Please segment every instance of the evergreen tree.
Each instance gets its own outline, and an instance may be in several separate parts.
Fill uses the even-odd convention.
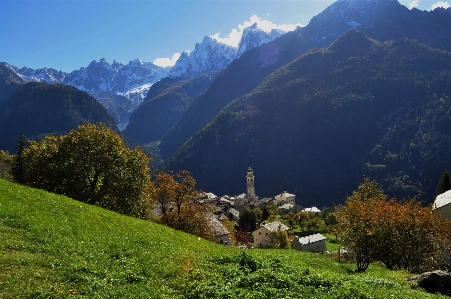
[[[451,177],[449,172],[446,168],[439,181],[436,192],[436,197],[441,194],[447,191],[451,190]]]
[[[12,166],[12,172],[15,182],[19,183],[20,184],[24,184],[25,182],[25,173],[23,161],[23,152],[25,148],[25,144],[24,137],[22,133],[20,133],[20,136],[18,142],[17,152],[14,158]]]

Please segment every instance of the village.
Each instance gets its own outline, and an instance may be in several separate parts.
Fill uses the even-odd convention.
[[[212,193],[205,192],[200,195],[200,199],[203,203],[212,205],[214,209],[210,218],[210,224],[215,236],[221,244],[232,246],[238,245],[233,240],[231,231],[220,222],[227,219],[239,224],[240,218],[244,210],[253,211],[251,210],[266,211],[270,207],[276,210],[278,216],[265,221],[258,221],[260,224],[253,229],[248,242],[240,242],[242,247],[253,248],[287,248],[287,242],[291,239],[290,245],[292,249],[320,253],[326,252],[326,236],[319,233],[314,229],[308,229],[304,231],[295,232],[289,237],[288,233],[292,228],[283,223],[279,218],[289,214],[296,215],[300,212],[319,215],[322,212],[316,207],[303,208],[298,204],[296,204],[296,196],[285,191],[273,197],[260,198],[256,195],[255,188],[255,178],[252,168],[249,167],[246,177],[247,192],[236,196],[229,196],[227,195],[219,197]]]

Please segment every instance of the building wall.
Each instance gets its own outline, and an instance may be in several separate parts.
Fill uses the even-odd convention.
[[[253,232],[254,241],[253,243],[255,247],[259,246],[261,244],[262,247],[264,247],[268,245],[270,243],[269,230],[262,226],[260,228]]]
[[[451,220],[451,204],[447,204],[447,205],[441,207],[433,211],[435,215],[440,216],[444,217],[443,218]]]
[[[291,243],[291,248],[293,249],[310,252],[319,253],[324,252],[326,249],[326,245],[325,240],[323,240],[316,242],[308,244],[302,245],[304,244],[299,243],[297,239],[295,237]]]

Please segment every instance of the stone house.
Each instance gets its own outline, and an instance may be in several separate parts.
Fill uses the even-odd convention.
[[[285,191],[280,194],[275,196],[276,201],[277,200],[281,200],[284,201],[289,204],[295,205],[295,195],[293,194],[291,194],[286,191]]]
[[[271,238],[270,240],[271,233],[277,233],[283,231],[286,235],[289,228],[289,227],[278,221],[276,221],[268,224],[262,225],[256,230],[252,233],[253,237],[253,243],[254,247],[267,247],[271,242]]]

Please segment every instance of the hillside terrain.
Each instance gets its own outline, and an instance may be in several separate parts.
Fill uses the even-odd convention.
[[[102,105],[87,93],[79,90],[75,87],[58,84],[49,84],[37,82],[30,82],[19,87],[11,97],[0,103],[0,148],[15,153],[17,146],[17,141],[21,132],[27,139],[39,139],[39,135],[50,134],[56,134],[60,135],[66,133],[82,124],[89,122],[94,123],[103,122],[108,127],[118,132],[119,131],[113,119]]]
[[[343,35],[327,48],[311,50],[296,60],[272,74],[252,92],[234,101],[219,113],[217,117],[181,147],[169,162],[170,170],[188,169],[198,180],[202,189],[218,194],[236,195],[243,192],[242,175],[250,165],[256,174],[256,194],[262,196],[272,196],[286,190],[293,190],[302,206],[339,204],[366,175],[380,180],[390,196],[404,197],[419,195],[427,202],[431,202],[435,193],[436,184],[443,170],[451,165],[447,151],[450,147],[451,103],[451,53],[431,48],[414,40],[405,39],[382,43],[368,38],[364,33],[354,30]]]
[[[183,114],[190,105],[195,97],[205,91],[215,78],[218,72],[207,72],[192,78],[164,78],[150,87],[149,91],[144,101],[134,112],[130,118],[128,125],[122,133],[142,144],[145,144],[161,140],[170,129],[177,124]]]
[[[66,298],[70,297],[103,298],[301,298],[427,298],[448,298],[440,295],[428,294],[406,279],[410,275],[404,272],[389,271],[378,266],[372,266],[364,273],[354,273],[355,265],[338,263],[320,255],[292,250],[242,250],[219,245],[154,223],[120,215],[61,196],[0,180],[0,284],[0,298]]]
[[[451,51],[451,9],[437,9],[430,12],[414,9],[410,10],[397,1],[385,0],[363,1],[349,0],[335,2],[311,20],[307,26],[299,28],[280,37],[271,42],[247,51],[221,72],[206,92],[196,98],[173,130],[164,137],[160,146],[165,159],[169,159],[173,153],[191,137],[209,123],[228,104],[239,97],[250,92],[255,88],[270,74],[281,67],[289,63],[310,49],[327,47],[341,35],[352,29],[357,29],[365,33],[368,37],[381,41],[395,40],[406,37],[416,39],[436,48]]]

